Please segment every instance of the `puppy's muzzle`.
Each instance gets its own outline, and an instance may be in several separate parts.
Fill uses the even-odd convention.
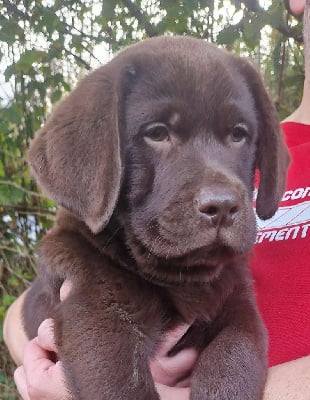
[[[210,188],[205,188],[201,190],[196,202],[199,214],[203,214],[206,223],[211,227],[218,227],[218,228],[231,226],[240,214],[242,207],[242,201],[237,191],[224,186],[217,185]]]

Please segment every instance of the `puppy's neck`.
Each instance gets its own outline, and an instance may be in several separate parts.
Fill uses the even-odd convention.
[[[223,269],[220,278],[204,284],[203,282],[199,283],[185,284],[179,287],[167,288],[166,291],[168,296],[172,301],[179,314],[181,315],[183,320],[190,324],[191,324],[195,321],[200,322],[211,322],[220,312],[229,297],[237,290],[237,286],[240,286],[240,290],[250,286],[247,272],[248,268],[246,264],[240,265],[229,266]]]
[[[191,324],[195,321],[199,321],[208,322],[212,321],[219,312],[228,298],[233,292],[238,284],[247,282],[248,268],[245,262],[239,262],[233,265],[225,265],[218,275],[216,275],[211,279],[192,281],[190,278],[187,282],[184,276],[179,280],[169,280],[169,276],[164,276],[163,271],[168,269],[169,265],[161,265],[160,260],[149,260],[151,265],[144,268],[139,264],[143,261],[137,259],[131,253],[129,244],[125,245],[126,239],[122,228],[116,219],[112,218],[108,225],[101,233],[94,235],[84,223],[65,209],[59,209],[55,227],[76,232],[83,236],[96,250],[116,264],[137,276],[140,279],[145,280],[155,286],[159,287],[161,292],[172,305],[183,321]],[[162,271],[158,274],[154,273],[157,269]]]

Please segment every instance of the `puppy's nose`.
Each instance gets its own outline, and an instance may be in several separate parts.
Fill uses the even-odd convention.
[[[210,224],[215,227],[226,226],[224,227],[231,226],[238,215],[241,209],[241,201],[240,197],[236,191],[218,186],[220,187],[211,188],[202,190],[198,198],[198,209],[200,213],[204,214],[205,217]]]

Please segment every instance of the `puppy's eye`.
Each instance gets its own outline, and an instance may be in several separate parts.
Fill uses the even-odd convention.
[[[144,131],[144,136],[154,141],[158,141],[156,142],[164,141],[169,139],[169,131],[168,127],[165,124],[159,123],[148,125]]]
[[[238,143],[242,141],[248,137],[248,129],[246,125],[241,123],[239,124],[237,124],[232,130],[230,134],[231,141],[237,143]]]

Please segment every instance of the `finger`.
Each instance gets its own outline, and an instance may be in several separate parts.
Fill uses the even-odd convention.
[[[188,348],[181,351],[172,357],[156,357],[150,361],[150,369],[153,379],[155,382],[170,386],[175,386],[184,387],[184,380],[187,387],[187,382],[190,382],[190,376],[196,361],[198,357],[198,352],[192,348]]]
[[[289,2],[291,11],[295,14],[297,15],[302,13],[304,10],[306,2],[306,0],[290,0]]]
[[[167,386],[159,384],[156,384],[156,388],[161,400],[189,400],[190,396],[190,392],[189,388],[174,388]]]
[[[167,333],[163,342],[156,351],[156,352],[150,360],[150,368],[153,379],[155,382],[170,386],[175,384],[187,377],[189,377],[196,361],[199,353],[193,348],[184,349],[180,351],[172,356],[168,354],[174,346],[179,342],[189,329],[190,325],[186,324],[182,324]]]
[[[62,301],[66,298],[67,298],[72,288],[72,282],[67,279],[63,282],[63,283],[60,289],[60,300]]]
[[[165,359],[165,368],[170,371],[174,374],[178,375],[182,374],[184,375],[188,372],[192,370],[197,360],[198,356],[198,351],[193,348],[187,348],[182,350],[173,356]]]
[[[39,345],[44,349],[50,351],[56,352],[56,348],[54,336],[54,323],[53,319],[45,319],[41,324],[38,329],[38,335],[37,340]]]
[[[164,340],[160,345],[156,352],[158,355],[162,356],[167,355],[167,354],[181,339],[186,333],[190,327],[190,325],[185,323],[179,325],[171,330],[167,333]]]
[[[185,377],[181,380],[175,383],[174,387],[179,388],[189,388],[191,383],[191,376],[186,376],[188,377]]]
[[[21,366],[17,368],[14,373],[14,380],[18,390],[23,400],[30,400],[30,398],[28,394],[26,377],[24,368],[25,367]]]
[[[60,361],[54,363],[49,358],[49,352],[42,348],[38,343],[37,338],[35,338],[26,346],[24,358],[24,363],[25,379],[27,383],[28,393],[30,389],[33,394],[34,398],[43,399],[55,398],[56,399],[65,399],[69,398],[67,392],[62,364]]]
[[[24,355],[24,361],[23,363],[25,370],[27,380],[33,375],[35,375],[39,373],[44,372],[50,368],[55,365],[49,358],[49,352],[40,346],[36,337],[26,345]]]

